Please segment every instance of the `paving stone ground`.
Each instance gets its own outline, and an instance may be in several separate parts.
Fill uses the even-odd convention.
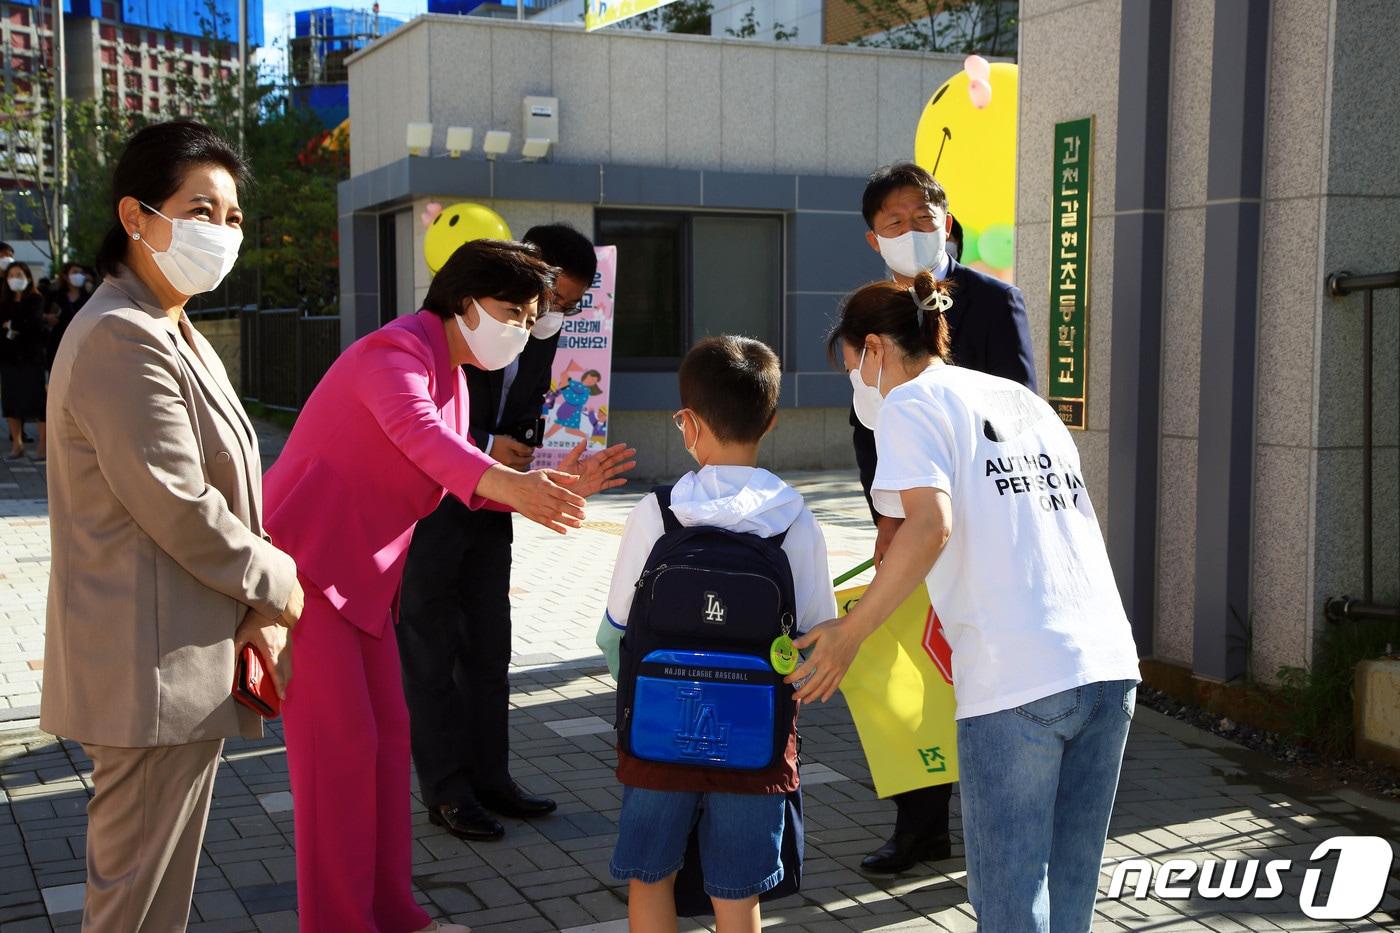
[[[507,819],[507,838],[497,843],[465,844],[429,824],[420,800],[412,799],[415,842],[414,884],[430,913],[486,931],[625,931],[625,891],[607,872],[620,801],[609,735],[614,689],[593,643],[622,521],[641,491],[595,498],[586,528],[563,539],[518,520],[512,591],[515,619],[511,730],[514,775],[529,789],[556,797],[559,813],[532,823]],[[1289,784],[1262,759],[1225,741],[1139,707],[1129,742],[1101,880],[1102,895],[1121,860],[1291,859],[1283,897],[1232,902],[1131,896],[1099,899],[1094,930],[1225,931],[1385,929],[1397,926],[1399,875],[1378,911],[1362,921],[1309,921],[1298,905],[1304,869],[1316,845],[1334,836],[1366,834],[1400,839],[1400,808],[1344,790],[1322,790]],[[0,926],[4,932],[77,930],[83,891],[84,809],[91,790],[91,766],[78,745],[41,733],[34,720],[42,684],[43,614],[48,572],[48,523],[40,468],[0,463]],[[891,880],[865,877],[856,866],[891,831],[893,806],[875,797],[848,712],[839,701],[802,711],[807,829],[806,867],[801,895],[765,906],[766,924],[786,930],[973,930],[955,796],[953,857]],[[292,808],[280,723],[260,742],[229,741],[220,768],[191,917],[191,930],[289,932],[297,927]],[[850,476],[810,475],[795,478],[826,531],[834,573],[864,560],[873,540],[863,502]],[[269,459],[281,447],[279,431],[264,425],[260,433]],[[685,930],[709,929],[703,920],[682,923]]]

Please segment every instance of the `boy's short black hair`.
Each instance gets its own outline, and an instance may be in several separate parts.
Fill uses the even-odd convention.
[[[868,228],[874,230],[874,217],[880,211],[889,195],[897,190],[908,187],[920,189],[927,201],[941,208],[946,212],[948,205],[946,193],[931,173],[913,162],[898,162],[879,168],[869,176],[862,198],[862,213]]]
[[[523,237],[523,241],[537,246],[544,261],[560,269],[563,273],[581,281],[591,288],[597,266],[597,257],[593,245],[586,236],[570,225],[563,223],[553,223],[530,228]]]
[[[721,442],[756,443],[764,437],[777,411],[781,380],[781,366],[777,354],[763,342],[751,338],[725,335],[706,338],[695,344],[683,360],[679,372],[681,404],[701,417]]]

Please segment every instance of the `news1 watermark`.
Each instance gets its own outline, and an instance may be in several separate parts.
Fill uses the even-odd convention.
[[[1169,859],[1158,865],[1142,857],[1118,861],[1108,891],[1108,898],[1135,900],[1153,898],[1165,901],[1197,899],[1206,901],[1275,900],[1285,895],[1287,879],[1302,871],[1302,885],[1298,896],[1300,910],[1309,919],[1350,921],[1365,918],[1378,909],[1385,895],[1394,854],[1390,841],[1377,836],[1347,836],[1330,838],[1314,849],[1306,864],[1287,859]],[[1331,889],[1323,896],[1319,892],[1330,871]]]

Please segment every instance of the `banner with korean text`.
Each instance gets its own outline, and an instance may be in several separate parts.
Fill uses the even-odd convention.
[[[952,685],[951,652],[923,584],[862,644],[840,687],[849,707],[879,798],[959,780],[956,748],[955,699]],[[866,585],[836,591],[838,614],[844,616],[866,591]]]
[[[616,246],[597,246],[598,267],[592,285],[580,301],[580,313],[564,319],[552,366],[551,386],[545,397],[542,415],[545,420],[543,445],[537,452],[532,464],[534,468],[556,468],[581,441],[587,438],[589,452],[607,447],[608,408],[610,393],[617,253]]]
[[[1051,222],[1049,402],[1068,428],[1086,429],[1087,388],[1091,183],[1093,148],[1093,116],[1056,124],[1054,138]]]
[[[585,0],[585,29],[590,32],[663,6],[673,0]]]

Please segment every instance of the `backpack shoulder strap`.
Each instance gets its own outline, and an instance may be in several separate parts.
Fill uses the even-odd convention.
[[[674,484],[655,486],[652,491],[655,495],[661,512],[664,533],[668,534],[682,529],[682,525],[671,509],[671,498]]]

